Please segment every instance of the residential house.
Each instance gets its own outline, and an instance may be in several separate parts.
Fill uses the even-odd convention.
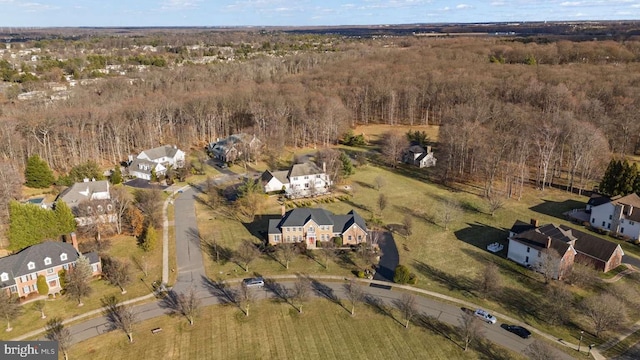
[[[633,193],[622,197],[604,198],[601,203],[590,207],[591,217],[590,222],[592,227],[600,229],[636,240],[640,240],[640,198],[637,194]]]
[[[64,190],[58,197],[56,201],[61,201],[65,202],[74,214],[76,221],[79,226],[91,225],[95,222],[106,223],[112,223],[117,220],[111,200],[110,191],[110,183],[106,180],[90,181],[86,178],[84,182],[74,184],[70,187]]]
[[[0,258],[0,288],[17,296],[23,298],[38,292],[37,285],[37,278],[40,274],[46,278],[49,288],[49,294],[58,293],[62,290],[59,275],[62,270],[68,270],[74,266],[80,255],[75,238],[75,234],[71,234],[72,244],[61,242],[44,242],[24,249],[16,254]],[[89,260],[94,277],[100,275],[102,271],[100,259],[97,253],[92,252],[83,255]]]
[[[254,135],[251,135],[244,133],[234,134],[224,139],[218,139],[207,146],[207,150],[210,155],[211,156],[223,162],[234,162],[239,159],[244,159],[248,161],[256,160],[252,158],[255,157],[262,146],[262,142]]]
[[[325,242],[330,241],[336,237],[342,238],[342,245],[355,245],[368,242],[368,230],[365,222],[358,213],[352,210],[345,215],[335,215],[327,210],[314,208],[298,208],[290,210],[285,213],[283,208],[282,219],[273,219],[269,221],[268,236],[268,244],[275,245],[282,243],[305,243],[308,249],[316,248],[317,241]]]
[[[330,178],[326,173],[326,168],[324,164],[322,169],[310,161],[300,164],[294,164],[289,170],[277,171],[265,171],[262,175],[261,179],[265,193],[283,191],[287,197],[292,198],[307,197],[319,195],[329,192],[331,184]]]
[[[185,153],[174,145],[175,146],[166,145],[141,152],[135,159],[131,155],[128,169],[129,175],[142,179],[151,180],[153,170],[157,176],[164,176],[169,168],[180,168],[184,166],[185,160]]]
[[[567,234],[561,231],[557,232],[552,224],[544,227],[537,227],[537,223],[531,225],[517,221],[510,231],[507,258],[519,264],[541,271],[553,271],[552,278],[557,279],[561,279],[567,275],[573,266],[574,260],[577,253],[572,244],[571,233]],[[544,261],[551,261],[555,262],[549,268]]]
[[[560,254],[559,269],[572,267],[575,262],[590,266],[599,271],[607,272],[617,267],[621,264],[624,253],[620,245],[587,233],[582,232],[564,225],[549,224],[539,227],[537,220],[533,220],[529,224],[519,221],[514,224],[509,233],[509,239],[508,258],[520,264],[527,266],[536,266],[538,260],[541,256],[540,250],[553,248]],[[574,256],[567,256],[565,248],[570,246],[575,252]]]
[[[418,145],[413,145],[404,151],[402,158],[404,163],[416,166],[420,168],[436,166],[436,159],[431,149],[431,146],[427,146],[426,149]]]

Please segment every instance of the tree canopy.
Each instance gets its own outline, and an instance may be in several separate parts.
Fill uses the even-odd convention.
[[[33,188],[46,188],[52,185],[55,180],[53,173],[46,161],[42,159],[36,154],[28,158],[27,163],[25,170],[25,186]]]
[[[16,201],[11,201],[9,205],[10,221],[8,234],[11,250],[19,250],[40,243],[44,240],[49,239],[57,239],[62,235],[75,231],[76,226],[73,215],[67,205],[62,202],[58,203],[54,211],[48,210],[32,204],[22,204]]]

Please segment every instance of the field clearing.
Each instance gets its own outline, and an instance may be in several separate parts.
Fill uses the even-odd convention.
[[[439,126],[435,125],[395,125],[373,124],[371,125],[361,125],[356,127],[353,131],[355,135],[364,134],[365,138],[369,143],[376,142],[381,140],[381,135],[387,132],[396,132],[404,134],[410,130],[415,131],[425,131],[432,143],[438,141]]]
[[[325,300],[316,300],[306,304],[304,313],[300,314],[289,305],[264,301],[254,304],[250,317],[246,317],[235,307],[212,306],[203,309],[201,317],[197,318],[192,328],[183,317],[160,317],[138,324],[135,329],[134,343],[129,344],[123,331],[114,331],[72,346],[69,358],[115,359],[349,359],[488,359],[487,355],[471,350],[465,352],[455,343],[422,327],[413,325],[407,330],[395,320],[377,313],[364,306],[359,306],[355,317],[351,317],[343,308]],[[520,359],[518,355],[492,345],[482,345],[484,352],[503,359]],[[161,326],[163,331],[157,334],[151,334],[150,330]]]
[[[84,306],[78,307],[76,302],[64,296],[50,300],[46,300],[45,311],[47,318],[43,320],[38,312],[33,309],[34,303],[27,303],[22,306],[22,315],[12,322],[13,332],[0,331],[0,340],[8,340],[45,326],[47,321],[53,317],[68,319],[102,307],[101,299],[105,296],[115,295],[119,300],[126,300],[149,294],[152,290],[151,285],[153,281],[161,279],[162,264],[160,244],[153,252],[145,253],[137,246],[136,239],[130,236],[117,236],[110,239],[111,245],[108,255],[130,262],[131,282],[125,288],[128,292],[122,296],[119,287],[108,284],[105,280],[96,279],[91,282],[92,294],[87,298],[83,299]],[[140,258],[144,257],[148,264],[148,276],[144,277],[143,273],[133,262],[133,257]]]

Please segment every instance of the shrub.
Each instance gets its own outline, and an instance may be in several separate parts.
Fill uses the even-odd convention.
[[[66,286],[66,270],[62,269],[64,270],[59,271],[58,273],[60,285],[60,287],[64,289]]]
[[[341,247],[343,244],[343,239],[340,237],[334,237],[333,240],[334,244],[335,242],[336,247]]]
[[[402,284],[406,284],[409,282],[411,274],[410,274],[409,270],[406,266],[402,265],[399,265],[395,268],[393,281],[396,283]]]
[[[417,277],[414,273],[410,273],[408,284],[413,285],[417,284]]]
[[[361,270],[357,272],[357,277],[360,278],[365,278],[365,274],[364,271]]]
[[[41,275],[38,275],[37,280],[37,285],[38,293],[41,295],[47,295],[49,291],[49,287],[46,280],[45,276]]]

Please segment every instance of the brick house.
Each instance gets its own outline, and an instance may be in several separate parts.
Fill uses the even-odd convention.
[[[268,238],[269,245],[276,245],[282,243],[305,243],[308,248],[315,248],[318,241],[323,242],[332,241],[333,238],[338,237],[342,238],[342,245],[356,245],[368,241],[368,232],[365,221],[353,209],[345,215],[336,215],[324,209],[306,208],[295,208],[282,214],[282,219],[273,219],[269,221]]]
[[[77,249],[77,241],[73,244],[52,241],[39,244],[26,248],[15,254],[0,258],[0,288],[21,298],[25,298],[32,294],[38,294],[37,278],[40,274],[46,278],[49,288],[49,294],[55,294],[62,290],[60,283],[59,273],[63,270],[68,270],[73,267],[81,254]],[[82,254],[88,259],[94,276],[100,275],[102,271],[100,259],[96,252]],[[75,240],[75,233],[71,236]]]

